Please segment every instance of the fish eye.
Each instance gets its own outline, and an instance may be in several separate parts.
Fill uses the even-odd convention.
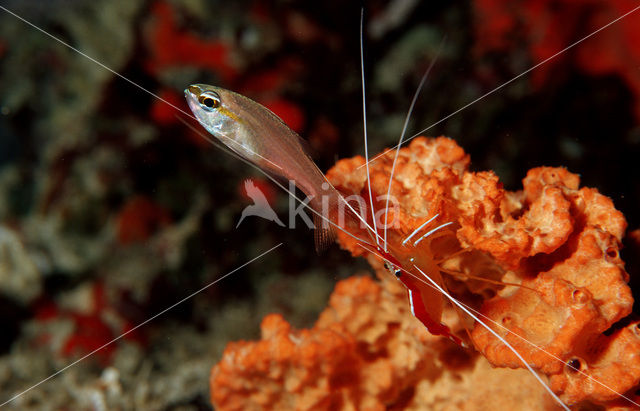
[[[202,108],[208,111],[212,111],[214,109],[218,108],[221,104],[221,100],[218,94],[212,91],[206,91],[202,93],[198,96],[198,101]]]

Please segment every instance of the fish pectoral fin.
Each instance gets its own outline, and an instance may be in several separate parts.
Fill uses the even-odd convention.
[[[334,227],[326,220],[318,214],[314,213],[313,216],[313,220],[315,228],[314,231],[314,239],[316,252],[319,254],[326,250],[336,239],[336,233]]]

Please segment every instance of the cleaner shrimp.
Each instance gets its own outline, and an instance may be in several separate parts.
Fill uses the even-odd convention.
[[[440,324],[439,315],[445,300],[450,298],[455,306],[457,300],[446,290],[444,276],[455,278],[469,278],[468,274],[447,272],[443,261],[452,256],[446,254],[425,258],[429,253],[416,253],[416,249],[425,250],[433,249],[436,244],[447,244],[452,241],[456,224],[439,215],[426,217],[423,224],[410,233],[406,233],[401,237],[386,231],[385,226],[388,206],[384,201],[376,203],[368,186],[366,192],[361,194],[366,200],[365,204],[361,204],[357,207],[353,206],[353,210],[347,218],[347,228],[338,225],[330,225],[336,230],[342,228],[341,235],[355,236],[358,246],[385,262],[389,272],[396,277],[407,289],[407,304],[411,304],[414,316],[432,332],[450,338],[460,344],[468,344],[465,338],[450,331],[446,325]],[[472,140],[462,145],[470,148],[475,158],[481,158],[480,168],[490,168],[507,169],[505,163],[514,161],[513,156],[509,157],[508,148],[504,145],[494,145]],[[380,123],[375,117],[383,110],[396,103],[387,95],[383,94],[376,97],[382,98],[383,103],[374,104],[371,110],[375,113],[369,121],[365,120],[365,128],[369,122],[375,126],[368,128],[375,130]],[[470,135],[469,130],[463,131],[465,127],[474,127],[478,122],[470,121],[471,126],[460,125],[467,120],[457,120],[445,124],[444,132],[452,136]],[[413,123],[430,124],[447,114],[454,111],[457,102],[441,106],[440,111],[425,118],[415,117]],[[371,141],[364,151],[375,162],[373,154],[380,152],[383,144],[392,147],[395,142]],[[316,234],[316,242],[320,248],[333,237],[330,229]],[[319,205],[320,213],[315,215],[321,222],[323,217],[333,220],[332,212],[337,206],[331,199],[327,215],[323,215],[321,204]],[[385,210],[383,220],[357,217],[362,213],[371,216],[375,211]],[[394,23],[377,21],[376,30],[394,35],[393,30],[383,26]],[[496,166],[486,166],[483,162],[488,162],[506,152],[505,158],[500,160]],[[462,304],[458,309],[466,315],[478,315]],[[415,99],[410,105],[416,104],[415,112],[424,112],[419,99]],[[492,124],[484,129],[484,134],[492,130],[500,129],[501,125]],[[578,148],[563,140],[564,148],[568,151]],[[408,115],[404,119],[404,129],[408,131],[408,126],[412,117]],[[434,95],[441,95],[440,90],[436,84]],[[488,146],[493,146],[494,154],[486,154],[489,150]],[[365,226],[359,231],[354,227],[360,223]],[[570,168],[580,169],[580,167],[569,164]],[[447,48],[443,47],[443,53],[447,55]],[[516,177],[511,175],[511,185]],[[305,184],[301,183],[297,187],[304,188]],[[430,58],[435,54],[433,46]],[[486,84],[494,84],[485,78]],[[477,317],[478,324],[484,319]],[[403,140],[408,140],[411,136],[407,135]],[[362,64],[369,67],[365,60]],[[486,155],[477,155],[478,151]],[[297,178],[301,173],[295,172]],[[363,82],[366,74],[362,74]],[[432,88],[427,95],[431,95]],[[589,185],[598,185],[596,182]],[[389,65],[387,60],[387,70]]]

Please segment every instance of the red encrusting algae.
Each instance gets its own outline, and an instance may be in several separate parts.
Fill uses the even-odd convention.
[[[619,250],[626,223],[610,199],[589,188],[579,188],[579,177],[562,168],[541,167],[530,170],[520,192],[505,191],[494,172],[468,172],[469,158],[454,141],[443,137],[435,139],[418,138],[400,152],[391,188],[400,205],[392,214],[399,224],[388,232],[389,242],[395,245],[432,216],[439,215],[434,225],[453,222],[439,237],[421,243],[414,251],[421,256],[443,261],[437,266],[451,295],[474,309],[536,369],[549,377],[550,386],[569,405],[585,402],[612,407],[631,404],[619,394],[638,402],[639,397],[630,391],[640,382],[640,334],[637,322],[618,322],[630,314],[633,302]],[[402,285],[385,270],[381,260],[344,233],[338,232],[338,243],[353,254],[366,256],[379,275],[379,283],[364,277],[339,282],[328,306],[312,330],[294,331],[281,319],[270,318],[263,323],[263,341],[229,344],[221,363],[212,370],[211,382],[212,402],[221,409],[240,409],[248,407],[314,409],[404,409],[454,406],[475,410],[479,392],[473,381],[502,378],[500,399],[536,409],[555,407],[551,399],[530,377],[525,370],[491,370],[486,361],[496,367],[523,368],[512,352],[482,326],[446,305],[442,319],[454,333],[469,330],[469,341],[485,358],[432,335],[411,315]],[[367,179],[362,156],[339,161],[326,177],[346,195],[363,192]],[[394,151],[389,152],[370,164],[370,177],[374,197],[386,194]],[[499,285],[464,275],[479,277],[522,286]],[[357,235],[365,235],[355,227],[348,227]],[[538,387],[525,394],[521,387]],[[490,392],[497,387],[482,387]]]
[[[53,344],[58,347],[58,353],[64,357],[79,357],[95,351],[98,360],[103,366],[107,366],[111,363],[111,359],[117,348],[117,344],[108,344],[118,336],[132,329],[133,325],[129,319],[125,318],[109,299],[107,295],[105,286],[101,283],[95,283],[88,289],[79,289],[87,294],[82,297],[83,303],[73,307],[60,307],[55,301],[43,300],[36,304],[34,316],[43,327],[52,322],[66,323],[70,325],[61,340]],[[44,327],[34,340],[51,347],[53,335]],[[126,334],[123,338],[128,341],[144,344],[144,338],[139,332],[134,331]]]
[[[243,94],[250,96],[278,115],[289,127],[298,132],[302,131],[306,121],[304,111],[292,101],[281,96],[282,91],[291,80],[304,72],[304,62],[297,56],[287,56],[275,62],[272,67],[255,71],[239,79],[239,69],[234,65],[231,51],[234,46],[225,40],[200,38],[185,30],[181,30],[176,21],[176,12],[170,4],[161,0],[151,7],[151,20],[146,31],[147,37],[146,43],[148,56],[145,60],[145,68],[153,76],[158,79],[175,68],[189,66],[215,73],[219,76],[222,83],[233,84],[237,80],[236,88]],[[153,102],[150,112],[151,118],[156,122],[164,126],[178,123],[174,106],[188,111],[183,98],[170,89],[164,89],[156,92],[161,99]],[[207,142],[199,136],[187,135],[198,144],[208,146]]]
[[[262,101],[263,105],[274,113],[286,123],[290,128],[299,133],[302,131],[305,123],[304,113],[302,111],[297,105],[282,98],[279,98]]]
[[[544,0],[528,0],[520,2],[513,2],[502,0],[475,0],[473,4],[476,36],[478,40],[475,47],[478,54],[520,48],[523,43],[529,48],[529,52],[534,64],[538,64],[564,49],[568,45],[597,30],[630,11],[637,3],[621,0],[604,2],[593,0],[579,2],[567,0],[556,1]],[[558,68],[569,61],[571,66],[577,67],[585,73],[593,76],[613,74],[620,76],[628,85],[635,95],[636,103],[635,115],[640,119],[640,79],[637,68],[640,63],[640,26],[636,20],[630,18],[620,20],[583,43],[577,48],[561,55],[531,73],[534,85],[539,86],[553,78]]]
[[[217,73],[226,83],[236,77],[237,73],[231,61],[229,48],[224,42],[212,39],[203,39],[195,36],[187,31],[180,30],[177,26],[174,11],[169,3],[162,1],[158,1],[152,7],[151,13],[155,20],[148,33],[149,37],[149,58],[147,62],[147,70],[154,75],[167,67],[194,66],[207,69]]]
[[[188,108],[184,102],[184,100],[181,95],[170,89],[163,89],[157,93],[160,98],[153,101],[150,110],[150,115],[154,122],[162,126],[172,125],[177,123],[178,119],[175,107],[181,108],[186,111]],[[204,140],[201,137],[200,140]]]
[[[145,196],[135,196],[128,201],[119,212],[117,224],[117,233],[118,241],[124,245],[141,242],[147,239],[159,229],[170,224],[171,220],[169,212]]]

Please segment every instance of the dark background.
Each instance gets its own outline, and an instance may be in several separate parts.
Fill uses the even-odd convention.
[[[147,384],[177,375],[174,366],[200,357],[199,382],[180,396],[156,395],[158,410],[178,405],[207,408],[207,372],[228,340],[257,337],[259,320],[268,312],[281,311],[295,326],[311,326],[337,279],[366,270],[366,266],[335,246],[319,257],[314,251],[312,233],[305,228],[288,229],[251,217],[235,228],[242,209],[250,203],[242,193],[243,179],[255,178],[269,194],[282,218],[286,218],[287,197],[250,168],[205,143],[179,120],[171,107],[1,10],[0,13],[0,223],[20,240],[22,253],[7,246],[2,258],[9,274],[0,277],[1,361],[14,372],[1,383],[2,399],[46,376],[79,355],[95,350],[127,328],[112,324],[100,313],[111,312],[129,326],[140,322],[276,244],[285,243],[277,251],[210,288],[139,330],[127,344],[136,347],[135,361],[152,363],[154,371]],[[235,90],[269,106],[311,143],[318,166],[325,171],[339,158],[364,154],[359,44],[360,5],[356,2],[254,1],[22,1],[2,1],[0,4],[185,111],[182,91],[189,83],[211,83]],[[471,156],[473,170],[494,170],[509,190],[518,190],[528,169],[538,166],[563,166],[581,175],[582,185],[599,188],[625,214],[631,230],[639,227],[640,79],[640,13],[629,17],[427,131],[424,135],[453,137]],[[634,7],[635,2],[507,2],[493,6],[486,2],[370,1],[365,4],[365,78],[367,85],[369,147],[372,153],[396,144],[409,103],[422,75],[444,44],[410,122],[409,136],[420,131]],[[121,343],[78,366],[78,380],[93,381],[105,365],[115,366],[124,349]],[[69,395],[69,381],[58,378],[40,388],[44,394],[33,394],[31,404],[36,408],[40,397],[62,405]],[[139,367],[120,371],[126,398],[140,382]],[[33,266],[31,283],[21,286],[8,285],[24,265]],[[623,255],[632,274],[638,270],[637,254],[629,243]],[[19,374],[12,359],[19,355],[34,357]],[[95,296],[93,300],[73,303],[76,294]]]

